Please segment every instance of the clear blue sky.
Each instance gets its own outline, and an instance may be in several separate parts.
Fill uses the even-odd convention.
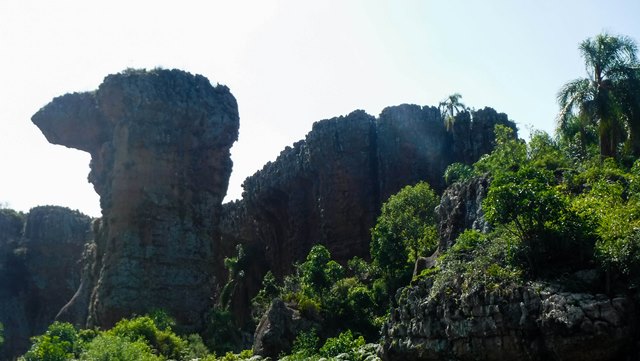
[[[509,0],[459,1],[297,0],[215,1],[98,1],[76,0],[44,1],[0,1],[0,203],[21,210],[44,204],[63,205],[99,217],[98,197],[87,180],[89,157],[87,153],[49,144],[30,120],[31,115],[54,97],[68,92],[94,90],[106,75],[128,68],[180,68],[229,86],[238,101],[241,119],[240,138],[232,150],[234,165],[228,199],[240,197],[242,181],[310,130],[313,122],[362,109],[376,116],[386,106],[407,103],[434,105],[451,93],[461,92],[464,103],[475,108],[490,106],[509,115],[526,135],[526,126],[553,132],[557,107],[554,96],[563,83],[586,74],[577,49],[579,42],[598,33],[624,34],[640,41],[640,0],[594,1]]]

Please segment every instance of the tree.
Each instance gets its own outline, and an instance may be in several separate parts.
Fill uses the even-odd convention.
[[[462,96],[458,93],[454,93],[446,98],[446,99],[440,102],[438,107],[441,113],[447,129],[450,129],[455,119],[455,115],[468,109],[460,100]]]
[[[434,251],[437,245],[437,240],[435,207],[439,204],[439,199],[427,183],[422,182],[412,186],[407,186],[389,198],[385,204],[375,226],[372,230],[371,255],[374,264],[379,270],[392,288],[399,285],[397,283],[410,274],[414,262],[420,255],[428,255]]]
[[[336,261],[332,260],[330,253],[324,245],[317,244],[312,247],[306,259],[299,267],[302,287],[313,296],[321,296],[339,279],[343,276],[343,269]]]
[[[637,110],[639,106],[628,103],[638,99],[635,91],[640,90],[637,73],[638,65],[636,54],[637,46],[631,38],[624,36],[611,36],[607,34],[601,34],[593,38],[587,39],[581,43],[579,49],[584,60],[588,77],[573,80],[563,86],[557,96],[561,110],[558,117],[558,127],[560,132],[565,131],[572,116],[576,111],[581,123],[597,125],[599,137],[600,153],[602,157],[611,157],[615,156],[618,144],[625,139],[625,125],[638,133],[631,136],[631,140],[636,143],[640,141],[640,124],[636,123],[638,114],[632,114],[631,110]],[[640,150],[640,144],[633,144],[632,149]]]
[[[560,183],[559,173],[568,165],[568,161],[550,136],[542,132],[534,132],[529,144],[525,145],[517,140],[505,138],[504,128],[496,127],[497,146],[491,154],[481,159],[475,166],[490,171],[492,179],[488,193],[482,204],[486,219],[495,227],[507,231],[519,241],[522,256],[528,265],[531,275],[535,276],[542,268],[558,264],[570,268],[581,266],[592,245],[591,229],[589,223],[572,209],[569,195]],[[512,159],[518,159],[517,163],[509,162],[509,153]]]

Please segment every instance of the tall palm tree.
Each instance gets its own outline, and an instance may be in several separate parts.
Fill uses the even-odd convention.
[[[455,119],[455,115],[463,111],[467,111],[469,109],[459,100],[463,97],[458,93],[454,93],[446,98],[446,99],[440,102],[438,107],[441,113],[443,119],[445,123],[447,129],[450,129]]]
[[[566,127],[568,122],[577,110],[577,115],[583,123],[597,125],[599,136],[600,156],[607,157],[615,156],[618,144],[624,140],[626,127],[632,129],[640,126],[632,123],[636,121],[629,116],[630,102],[635,97],[627,90],[635,87],[635,77],[631,77],[638,65],[636,54],[637,46],[631,38],[624,36],[611,36],[607,34],[601,34],[581,42],[579,49],[584,59],[588,77],[573,80],[563,86],[557,96],[561,109],[558,119],[560,132]]]

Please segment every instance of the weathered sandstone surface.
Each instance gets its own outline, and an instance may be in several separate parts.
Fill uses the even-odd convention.
[[[176,70],[158,70],[148,71],[128,70],[122,73],[108,76],[95,92],[69,94],[56,98],[35,114],[32,119],[50,142],[82,150],[91,153],[91,172],[88,178],[100,196],[102,217],[95,230],[95,246],[86,257],[91,262],[81,290],[60,316],[64,319],[79,320],[87,312],[87,325],[108,327],[124,317],[162,308],[175,317],[181,326],[196,329],[200,327],[205,313],[212,305],[216,282],[214,274],[214,241],[218,236],[218,223],[232,165],[229,151],[238,136],[239,119],[236,101],[226,86],[212,86],[205,77]]]

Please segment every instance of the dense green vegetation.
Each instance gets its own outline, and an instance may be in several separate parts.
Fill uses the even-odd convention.
[[[332,259],[330,252],[322,245],[314,245],[304,261],[296,265],[294,273],[279,280],[270,272],[265,275],[262,288],[252,302],[252,315],[256,323],[275,298],[280,298],[316,325],[297,336],[287,360],[311,360],[341,355],[341,359],[360,360],[370,351],[368,343],[377,343],[380,329],[390,309],[404,293],[396,291],[413,282],[426,279],[431,283],[430,297],[458,297],[480,291],[503,292],[532,280],[543,280],[590,292],[614,293],[636,287],[640,281],[640,160],[636,160],[640,152],[640,72],[636,58],[636,46],[630,39],[603,34],[583,42],[580,47],[590,77],[570,82],[561,89],[558,98],[561,108],[556,138],[534,130],[528,142],[517,139],[512,129],[497,125],[495,149],[472,165],[452,164],[444,175],[447,184],[462,183],[474,177],[487,177],[492,181],[482,207],[492,230],[484,234],[474,229],[463,232],[449,250],[440,249],[436,266],[412,277],[412,271],[417,258],[432,255],[438,245],[435,209],[440,199],[426,183],[407,186],[386,201],[372,233],[370,261],[355,258],[342,265]],[[240,330],[234,325],[229,303],[248,260],[240,246],[237,256],[225,260],[230,277],[221,294],[220,304],[208,317],[209,327],[201,335],[176,335],[170,318],[161,313],[121,321],[110,330],[77,330],[68,324],[54,323],[44,334],[33,339],[33,345],[23,360],[159,360],[174,359],[233,360],[251,357],[250,351],[234,354],[225,352],[237,348]],[[466,109],[457,93],[440,104],[444,121],[452,122],[455,112]],[[581,285],[572,275],[581,270],[595,270],[605,282]],[[225,356],[216,359],[215,352]]]
[[[612,36],[605,33],[583,41],[580,45],[580,51],[584,59],[588,77],[574,80],[566,84],[558,94],[558,101],[561,108],[559,129],[564,132],[572,127],[572,122],[577,122],[581,128],[595,127],[598,131],[600,153],[604,157],[613,157],[620,153],[620,145],[624,144],[626,148],[624,152],[637,157],[640,153],[640,72],[637,57],[637,46],[633,40],[625,36]],[[578,134],[584,142],[585,134]]]
[[[173,360],[186,360],[199,359],[209,361],[223,360],[228,361],[245,359],[251,356],[250,350],[239,354],[227,353],[220,357],[216,357],[215,353],[210,353],[199,335],[178,336],[172,329],[173,322],[165,313],[157,312],[152,315],[120,320],[111,330],[77,330],[71,324],[56,322],[51,325],[44,334],[33,338],[33,344],[30,350],[20,359],[26,361],[52,361],[76,359],[81,360],[130,361],[143,360],[150,361]]]

